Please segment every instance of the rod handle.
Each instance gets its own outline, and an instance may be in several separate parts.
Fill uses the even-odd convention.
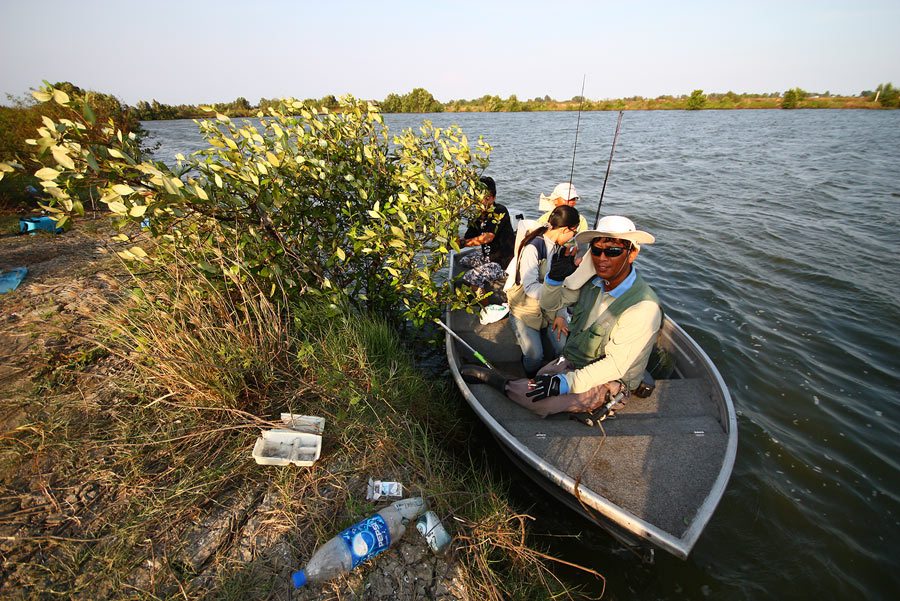
[[[475,351],[474,352],[474,356],[482,362],[488,368],[493,370],[494,368],[479,352]]]

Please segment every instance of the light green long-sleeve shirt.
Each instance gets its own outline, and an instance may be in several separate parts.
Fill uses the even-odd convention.
[[[604,291],[593,278],[575,291],[563,285],[552,285],[545,282],[541,296],[541,309],[557,312],[562,307],[575,305],[564,355],[575,364],[576,369],[564,375],[572,393],[582,393],[610,381],[623,380],[632,390],[639,384],[662,321],[662,312],[656,295],[638,274],[624,291],[621,285],[612,291]],[[621,297],[622,301],[610,310],[611,306]]]

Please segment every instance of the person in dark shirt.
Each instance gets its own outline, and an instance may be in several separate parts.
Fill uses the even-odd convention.
[[[492,177],[480,177],[485,190],[482,213],[476,218],[471,220],[463,237],[458,240],[459,248],[481,246],[481,253],[475,252],[461,258],[461,264],[469,269],[463,275],[462,280],[473,287],[480,294],[484,294],[486,289],[491,288],[493,282],[505,280],[507,276],[505,269],[512,259],[514,252],[515,234],[512,228],[509,213],[506,207],[496,202],[496,185]]]

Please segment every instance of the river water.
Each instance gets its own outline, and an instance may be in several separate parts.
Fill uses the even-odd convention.
[[[554,551],[606,575],[608,600],[767,599],[896,599],[900,593],[900,376],[900,271],[895,254],[900,248],[900,111],[805,110],[629,112],[624,115],[601,214],[624,214],[657,237],[657,244],[644,247],[636,263],[662,300],[668,313],[700,343],[721,371],[738,410],[739,446],[733,475],[723,500],[687,562],[658,553],[655,565],[644,565],[568,515],[536,507],[548,532],[572,529],[583,536],[550,543]],[[513,212],[536,217],[538,196],[569,178],[577,113],[427,114],[437,126],[459,124],[471,140],[481,135],[494,147],[487,173],[497,181],[498,200]],[[573,180],[582,199],[578,207],[593,224],[618,113],[582,113]],[[163,160],[201,147],[195,124],[189,121],[144,123],[162,145],[156,155]],[[423,115],[386,115],[391,132],[422,123]]]

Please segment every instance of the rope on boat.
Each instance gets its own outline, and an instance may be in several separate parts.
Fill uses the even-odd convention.
[[[602,519],[599,518],[592,508],[587,505],[582,499],[580,491],[580,485],[584,472],[588,466],[592,465],[597,455],[604,444],[607,436],[601,422],[596,422],[602,433],[601,439],[589,462],[586,462],[580,473],[574,480],[574,495],[579,504],[588,513],[595,523],[612,536],[614,540],[618,540],[611,528],[607,527]],[[644,562],[644,557],[637,549],[627,544],[622,544],[626,549]]]

